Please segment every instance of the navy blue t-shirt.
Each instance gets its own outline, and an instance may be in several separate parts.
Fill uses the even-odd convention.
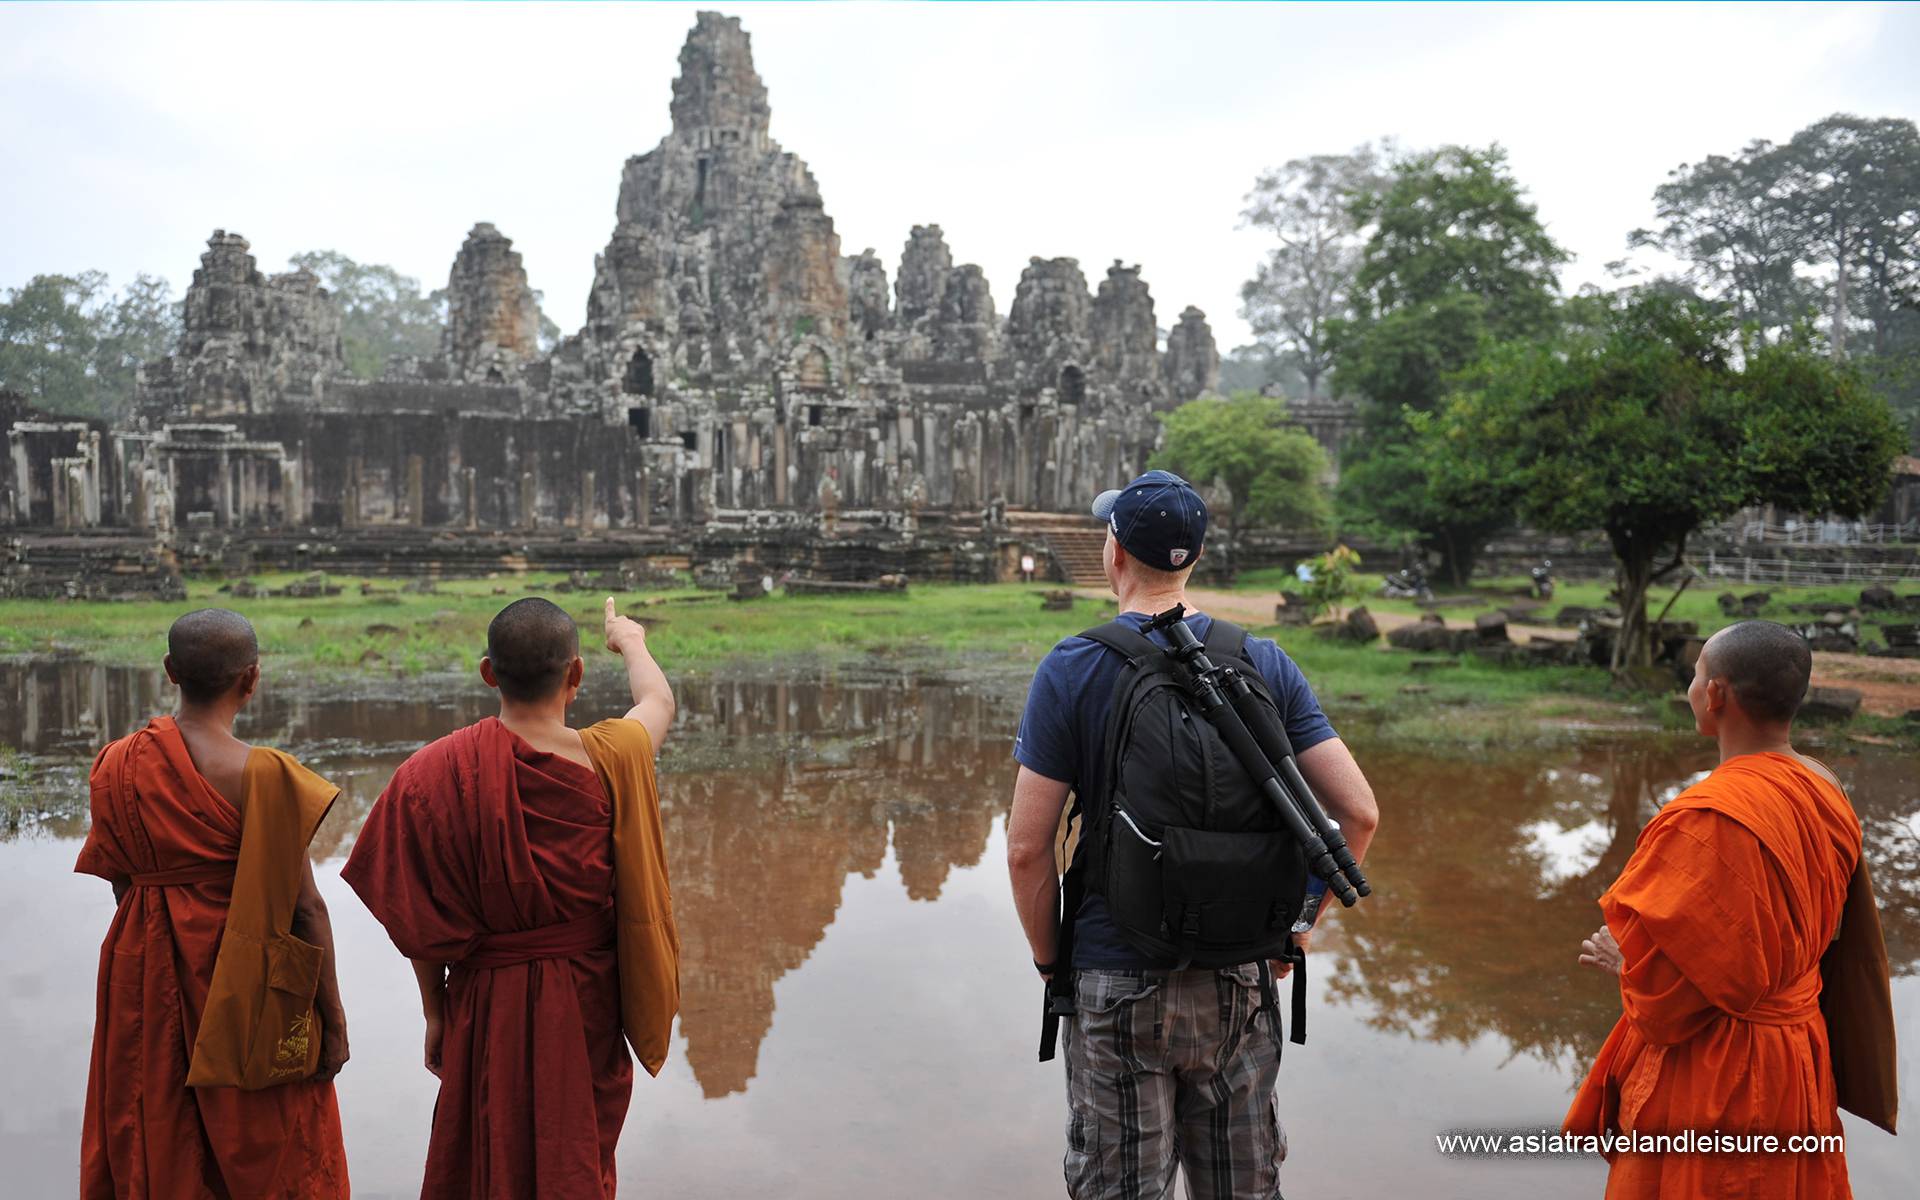
[[[1035,773],[1069,784],[1088,803],[1105,793],[1103,742],[1116,684],[1125,660],[1101,644],[1076,635],[1060,642],[1040,664],[1029,691],[1014,750],[1015,760]],[[1280,712],[1287,735],[1297,755],[1336,735],[1301,670],[1272,640],[1248,636],[1245,653],[1264,678]],[[1171,967],[1173,962],[1151,960],[1126,942],[1112,922],[1103,897],[1088,891],[1076,917],[1072,966],[1079,968],[1134,970]],[[1186,619],[1195,636],[1204,640],[1212,624],[1211,616],[1196,613]],[[1122,613],[1119,618],[1139,630],[1151,619],[1145,613]]]

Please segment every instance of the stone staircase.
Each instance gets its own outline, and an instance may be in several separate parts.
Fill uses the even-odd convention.
[[[1103,564],[1103,553],[1106,534],[1102,529],[1050,529],[1043,534],[1049,551],[1068,582],[1076,586],[1105,587],[1106,581]]]

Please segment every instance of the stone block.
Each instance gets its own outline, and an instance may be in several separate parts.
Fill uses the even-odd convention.
[[[1860,707],[1863,697],[1860,691],[1847,687],[1810,687],[1797,716],[1797,720],[1824,723],[1844,723],[1853,719]]]

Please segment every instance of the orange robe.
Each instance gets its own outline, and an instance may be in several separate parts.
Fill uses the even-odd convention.
[[[448,964],[439,1092],[425,1163],[423,1200],[614,1199],[615,1147],[630,1100],[633,1072],[621,1024],[621,992],[615,945],[613,807],[594,769],[538,751],[490,717],[428,745],[403,763],[367,818],[342,875],[409,959]]]
[[[1858,820],[1842,791],[1788,755],[1756,754],[1732,758],[1665,807],[1644,829],[1621,876],[1599,903],[1624,956],[1620,984],[1624,1011],[1567,1114],[1564,1128],[1575,1135],[1615,1133],[1832,1134],[1841,1132],[1826,1026],[1820,1010],[1820,958],[1834,937],[1863,840]],[[1841,1153],[1630,1153],[1613,1154],[1607,1197],[1740,1197],[1746,1200],[1851,1196]]]
[[[101,751],[91,773],[92,826],[75,868],[128,887],[102,945],[97,991],[97,1012],[82,1134],[81,1193],[84,1200],[200,1200],[206,1198],[346,1197],[350,1190],[333,1083],[297,1082],[250,1092],[228,1087],[188,1089],[186,1078],[225,924],[240,845],[241,815],[196,771],[174,721],[163,716]]]

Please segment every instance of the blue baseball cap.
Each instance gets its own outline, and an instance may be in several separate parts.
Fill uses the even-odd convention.
[[[1164,571],[1178,571],[1192,565],[1201,552],[1208,518],[1206,506],[1191,484],[1170,472],[1156,470],[1147,472],[1123,488],[1102,492],[1093,502],[1091,512],[1106,523],[1123,550],[1147,566]]]

